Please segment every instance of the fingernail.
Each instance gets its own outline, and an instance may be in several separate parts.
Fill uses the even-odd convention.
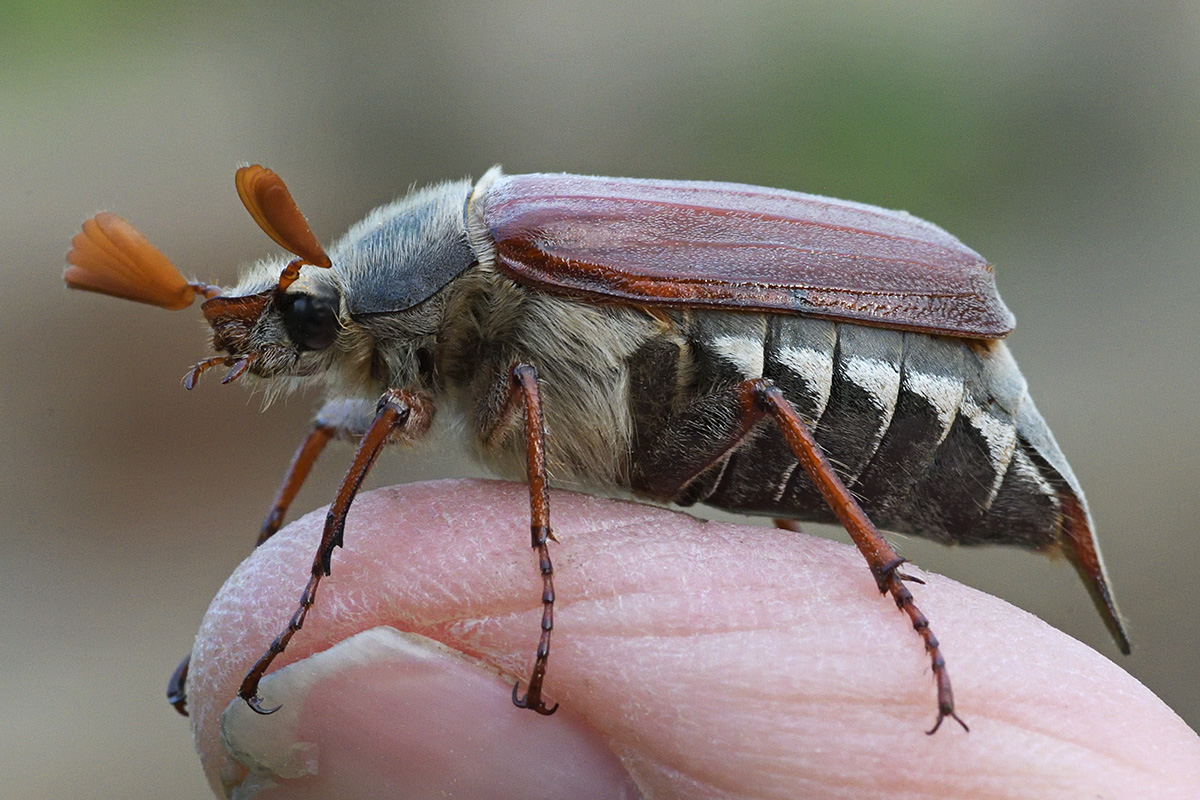
[[[221,737],[227,751],[250,771],[229,793],[234,800],[253,798],[453,797],[522,798],[638,798],[642,795],[608,745],[566,707],[548,718],[512,706],[512,680],[491,667],[427,638],[380,626],[355,635],[329,649],[264,677],[259,692],[265,707],[281,706],[279,711],[266,717],[255,713],[240,699],[228,705],[221,718]]]

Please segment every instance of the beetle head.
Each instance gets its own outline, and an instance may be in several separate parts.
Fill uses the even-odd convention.
[[[317,374],[327,367],[329,362],[322,352],[332,347],[342,328],[339,316],[340,295],[335,288],[302,279],[286,291],[274,286],[259,291],[235,292],[213,296],[200,306],[212,330],[212,347],[223,355],[198,363],[185,379],[185,386],[191,388],[200,374],[212,367],[225,364],[231,368],[222,382],[233,381],[247,372],[262,377],[302,377]]]
[[[255,221],[273,240],[297,256],[278,273],[253,277],[229,293],[207,284],[187,281],[164,255],[127,222],[114,214],[102,213],[84,223],[82,231],[74,238],[64,278],[69,287],[89,290],[176,310],[188,307],[198,294],[206,297],[202,310],[213,331],[212,347],[223,354],[196,364],[184,380],[188,389],[204,371],[219,365],[231,367],[222,382],[230,382],[248,372],[265,377],[310,375],[322,369],[321,359],[303,358],[306,352],[326,350],[339,334],[339,293],[330,281],[297,281],[305,264],[325,270],[333,265],[305,220],[282,180],[272,171],[254,164],[239,169],[234,180],[240,197]]]

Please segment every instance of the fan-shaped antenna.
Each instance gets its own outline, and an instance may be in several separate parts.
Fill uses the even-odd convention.
[[[286,265],[280,276],[276,291],[282,291],[298,278],[300,267],[306,264],[329,269],[332,263],[306,221],[282,179],[273,171],[257,164],[238,168],[235,179],[238,194],[246,208],[259,226],[274,241],[299,258]]]
[[[219,294],[219,288],[196,282],[189,282],[169,260],[127,221],[112,213],[102,212],[84,222],[80,233],[76,234],[66,258],[70,265],[64,272],[64,280],[69,287],[90,291],[179,311],[191,305],[197,294],[210,298]]]

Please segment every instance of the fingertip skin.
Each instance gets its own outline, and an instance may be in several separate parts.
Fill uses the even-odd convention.
[[[377,626],[271,674],[261,687],[266,703],[281,709],[268,717],[257,714],[239,699],[230,703],[221,717],[221,737],[224,747],[248,772],[237,770],[236,791],[260,798],[324,798],[397,796],[407,798],[473,797],[520,800],[531,797],[604,800],[641,797],[631,778],[603,740],[577,716],[566,713],[542,722],[513,712],[507,695],[513,679],[427,638]],[[548,767],[555,780],[545,781]]]
[[[524,485],[484,481],[447,481],[386,488],[361,495],[351,513],[344,540],[308,620],[276,665],[292,664],[363,631],[383,626],[435,640],[485,665],[481,690],[462,690],[464,713],[477,706],[478,717],[457,717],[430,701],[386,715],[395,729],[424,729],[442,719],[458,719],[453,728],[473,729],[484,718],[510,718],[515,725],[550,726],[563,714],[594,733],[648,797],[844,797],[851,787],[855,797],[1200,797],[1200,740],[1161,701],[1113,663],[1021,610],[938,576],[914,570],[927,584],[914,588],[941,641],[969,735],[954,727],[924,736],[935,714],[934,691],[920,641],[887,598],[881,598],[859,555],[847,546],[789,532],[697,520],[671,511],[564,492],[551,494],[557,603],[545,693],[563,709],[548,719],[511,707],[511,676],[527,680],[539,634],[541,582],[529,544],[529,493]],[[188,695],[197,744],[213,789],[223,795],[247,773],[221,745],[220,719],[248,668],[287,622],[306,579],[324,515],[322,509],[285,528],[240,565],[212,603],[194,648]],[[364,677],[346,672],[303,693],[304,713],[358,733],[367,726],[352,721]],[[412,756],[388,737],[362,734],[353,749],[401,761]],[[548,782],[569,757],[533,757]]]

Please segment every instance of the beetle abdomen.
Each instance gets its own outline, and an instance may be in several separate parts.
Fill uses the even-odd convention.
[[[1023,379],[1001,342],[986,343],[783,315],[737,315],[699,312],[679,318],[682,343],[649,345],[633,358],[655,362],[644,368],[632,365],[635,424],[641,451],[634,454],[635,490],[683,504],[699,502],[734,511],[833,523],[831,512],[773,425],[765,420],[740,447],[711,464],[689,464],[686,453],[712,453],[737,416],[700,403],[747,378],[765,377],[773,381],[811,427],[818,444],[865,511],[879,527],[949,542],[972,543],[1000,540],[1038,549],[1057,543],[1062,523],[1060,491],[1079,493],[1062,457],[1028,396]],[[670,401],[655,397],[678,375],[685,376]],[[635,378],[652,373],[672,376],[655,387]]]

